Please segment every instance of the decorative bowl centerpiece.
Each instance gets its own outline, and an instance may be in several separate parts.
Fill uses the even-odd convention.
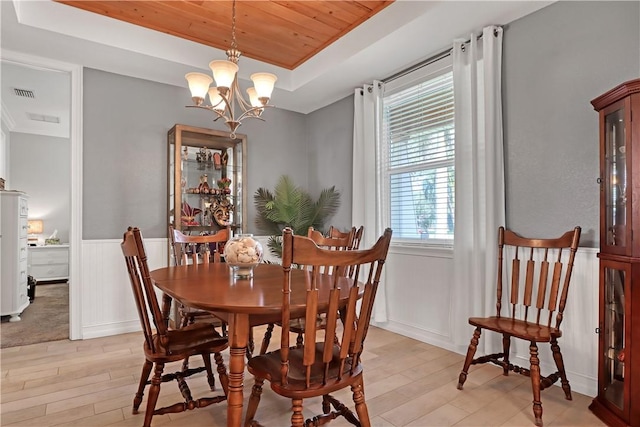
[[[254,239],[252,234],[239,234],[230,239],[225,245],[224,250],[225,261],[233,271],[234,278],[249,278],[253,277],[253,271],[255,267],[261,263],[264,255],[262,245],[258,240]]]

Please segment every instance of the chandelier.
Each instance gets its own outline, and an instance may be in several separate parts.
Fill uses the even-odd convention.
[[[261,116],[266,107],[272,107],[268,104],[277,77],[270,73],[254,73],[250,77],[255,86],[247,89],[249,101],[245,100],[239,88],[237,73],[239,68],[237,64],[241,53],[237,48],[236,37],[236,1],[234,0],[232,8],[232,37],[231,48],[225,52],[229,60],[214,60],[208,63],[214,77],[202,73],[192,72],[185,75],[195,105],[187,106],[209,110],[216,114],[214,121],[222,118],[230,130],[231,139],[236,139],[236,131],[244,118],[255,118],[265,121]],[[211,105],[203,104],[208,93]],[[215,79],[215,86],[210,86]]]

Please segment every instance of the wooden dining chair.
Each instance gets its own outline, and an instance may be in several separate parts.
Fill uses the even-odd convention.
[[[200,235],[186,235],[180,231],[170,226],[170,237],[172,246],[174,253],[174,261],[175,265],[185,265],[189,263],[193,264],[215,262],[220,262],[221,247],[228,241],[231,236],[231,230],[229,226],[220,230],[214,234]]]
[[[217,233],[208,235],[186,235],[180,231],[170,226],[170,233],[171,245],[173,249],[173,256],[175,265],[199,264],[200,263],[207,264],[211,262],[220,262],[220,248],[228,241],[231,236],[230,226],[220,230]],[[211,318],[211,321],[222,328],[223,335],[226,335],[226,325],[208,312],[179,304],[178,309],[181,327],[195,322],[197,318]]]
[[[133,403],[133,414],[137,414],[141,403],[146,385],[150,384],[150,388],[144,420],[144,427],[149,427],[153,416],[168,413],[175,413],[208,406],[226,400],[228,389],[228,381],[227,370],[220,353],[228,347],[227,339],[219,335],[210,324],[202,323],[191,324],[179,329],[173,330],[168,327],[168,318],[171,302],[171,297],[163,295],[163,306],[161,311],[150,275],[142,236],[139,228],[130,228],[125,232],[121,247],[124,257],[145,339],[143,347],[145,359],[139,384]],[[205,370],[211,391],[216,390],[210,355],[213,353],[224,395],[205,397],[194,400],[185,379]],[[159,396],[161,383],[176,380],[185,401],[157,409],[155,407]],[[205,367],[192,368],[167,374],[163,374],[166,363],[181,361],[196,355],[201,355]],[[152,369],[155,373],[149,382]]]
[[[323,424],[341,416],[354,425],[371,426],[364,394],[362,352],[370,321],[374,300],[391,239],[392,231],[387,229],[374,246],[367,250],[331,250],[318,247],[314,241],[307,237],[294,235],[289,227],[283,231],[283,300],[281,341],[279,350],[253,357],[248,363],[249,372],[254,375],[255,381],[248,404],[245,422],[245,426],[260,425],[254,420],[260,400],[264,381],[268,380],[273,391],[279,395],[292,399],[292,410],[291,425],[297,427]],[[306,312],[305,340],[301,348],[289,346],[291,303],[291,270],[294,265],[305,265],[307,289],[305,298]],[[322,396],[322,414],[305,421],[303,415],[303,399]],[[356,414],[329,394],[349,386],[352,390]],[[318,304],[319,293],[318,284],[321,280],[331,284],[327,307]],[[322,313],[326,315],[326,327],[323,339],[318,340],[315,318]],[[333,274],[327,275],[320,272],[326,266],[333,266]],[[338,323],[342,307],[344,315],[341,332]],[[355,265],[353,277],[342,274]],[[340,293],[349,295],[341,306]]]
[[[336,238],[341,238],[349,236],[351,233],[352,239],[348,249],[358,249],[360,245],[363,236],[364,230],[364,226],[360,226],[359,228],[353,227],[348,231],[341,231],[337,228],[331,225],[327,233],[327,237]]]
[[[563,335],[560,328],[564,315],[575,256],[579,243],[581,228],[577,227],[557,238],[539,239],[523,237],[500,226],[498,234],[498,255],[496,315],[488,317],[471,317],[468,321],[475,328],[459,378],[458,389],[462,390],[468,375],[470,366],[490,362],[502,367],[505,376],[511,371],[530,377],[533,391],[533,411],[536,425],[542,426],[542,405],[539,393],[553,384],[559,379],[567,401],[572,399],[570,386],[566,375],[563,358],[557,340]],[[503,352],[474,358],[483,328],[502,335]],[[510,346],[512,337],[529,342],[530,358],[529,370],[510,363]],[[557,372],[545,377],[540,372],[537,343],[549,342]],[[507,310],[502,310],[503,294],[506,295]]]
[[[355,227],[350,231],[344,233],[340,232],[340,237],[335,237],[325,236],[313,227],[308,227],[307,237],[311,239],[320,247],[331,250],[347,250],[351,249],[355,232]],[[297,334],[296,343],[297,347],[301,347],[304,339],[305,323],[306,320],[303,318],[291,319],[290,327],[290,331]],[[271,323],[267,325],[260,349],[260,354],[264,354],[267,352],[274,328],[275,324]],[[317,325],[317,329],[323,329],[325,324],[323,316],[319,316],[316,320]],[[329,274],[331,266],[324,266]],[[304,266],[297,266],[300,268],[304,268]]]

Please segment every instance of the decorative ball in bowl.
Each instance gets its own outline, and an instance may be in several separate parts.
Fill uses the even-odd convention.
[[[262,262],[263,256],[263,249],[261,243],[254,238],[252,234],[239,234],[230,239],[225,245],[224,250],[225,261],[232,270],[235,278],[249,278],[253,277],[253,269]]]

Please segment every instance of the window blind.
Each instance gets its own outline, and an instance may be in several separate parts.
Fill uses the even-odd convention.
[[[447,72],[400,91],[383,96],[382,105],[383,124],[382,129],[382,167],[388,210],[388,218],[395,236],[401,239],[449,242],[453,239],[455,182],[454,169],[455,143],[453,77],[452,72]]]

